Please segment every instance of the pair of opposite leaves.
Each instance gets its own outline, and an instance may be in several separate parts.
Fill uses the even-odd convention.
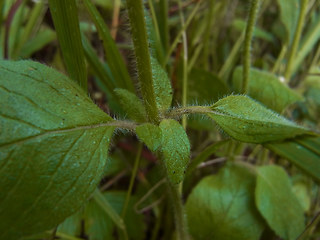
[[[108,147],[115,127],[114,120],[98,108],[74,82],[54,70],[36,62],[28,61],[0,61],[0,178],[0,239],[17,239],[52,228],[79,209],[82,204],[89,198],[99,181],[107,159]],[[237,140],[256,143],[279,140],[308,132],[303,128],[298,126],[267,109],[246,96],[230,96],[220,100],[211,107],[212,113],[208,114],[225,131]],[[159,126],[148,124],[143,124],[137,127],[137,134],[151,150],[159,150],[163,153],[164,161],[170,180],[175,183],[181,181],[189,160],[190,145],[186,134],[181,125],[174,120],[167,119],[162,121]],[[158,133],[151,136],[145,135],[149,129]]]

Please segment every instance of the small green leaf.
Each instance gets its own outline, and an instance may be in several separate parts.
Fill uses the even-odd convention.
[[[235,165],[231,165],[220,170],[218,174],[204,178],[196,186],[188,198],[186,205],[186,209],[190,231],[194,238],[198,240],[207,239],[240,240],[258,240],[265,226],[263,220],[254,206],[254,198],[255,176],[247,169],[243,167]]]
[[[260,102],[270,109],[280,113],[288,106],[298,101],[302,101],[303,99],[300,95],[288,87],[283,83],[281,83],[278,77],[268,72],[262,71],[257,69],[251,68],[249,78],[248,95],[254,99]],[[243,67],[239,67],[234,71],[233,78],[233,84],[236,91],[240,93],[242,82]]]
[[[107,159],[108,147],[114,128],[110,124],[113,120],[96,106],[86,95],[76,83],[54,70],[36,62],[28,61],[0,61],[0,179],[0,239],[16,239],[52,228],[79,209],[94,191],[103,171]]]
[[[152,151],[157,151],[158,149],[161,145],[162,137],[161,133],[161,129],[157,126],[150,123],[146,123],[146,124],[139,125],[135,130],[137,135],[139,139],[145,143],[148,148]]]
[[[304,212],[299,202],[293,192],[288,175],[281,167],[275,166],[258,167],[258,172],[255,196],[256,202],[256,206],[269,225],[275,232],[279,236],[287,240],[295,240],[301,234],[304,229]]]
[[[232,95],[217,101],[211,108],[215,112],[208,114],[224,131],[237,140],[245,142],[258,143],[283,140],[283,139],[295,137],[296,135],[309,133],[307,129],[297,125],[263,106],[250,98],[246,96],[238,95],[234,96]]]
[[[164,111],[168,109],[171,105],[173,92],[172,91],[171,83],[166,72],[165,71],[158,62],[155,58],[151,57],[151,64],[152,72],[153,86],[156,99],[156,103],[159,110],[163,110]]]
[[[138,122],[145,122],[146,120],[146,112],[144,107],[140,99],[134,94],[125,89],[116,89],[114,90],[117,96],[118,96],[119,102],[124,111],[127,113],[129,118]]]
[[[163,158],[168,176],[170,181],[176,184],[180,183],[184,178],[185,172],[189,162],[190,156],[190,145],[188,137],[185,131],[181,125],[177,121],[170,119],[166,119],[161,122],[160,126],[162,133],[162,146],[161,150],[163,154]]]

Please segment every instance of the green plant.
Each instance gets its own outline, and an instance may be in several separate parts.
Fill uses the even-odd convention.
[[[232,1],[157,1],[127,0],[125,4],[130,24],[132,43],[128,46],[120,45],[115,39],[116,32],[110,31],[101,12],[113,11],[113,25],[117,24],[121,2],[81,0],[48,0],[55,30],[50,29],[44,16],[46,6],[44,2],[32,3],[26,0],[5,0],[0,3],[1,42],[0,79],[0,234],[0,239],[125,239],[262,239],[317,239],[320,233],[318,228],[320,201],[320,156],[319,115],[320,109],[319,30],[320,4],[316,1],[277,0],[279,13],[273,13],[271,1],[251,0],[246,24],[244,26],[241,13],[229,27],[223,25],[228,15],[238,13],[231,9]],[[36,56],[43,46],[54,46],[57,38],[60,50],[49,61],[69,77],[52,68],[31,60],[17,60]],[[230,39],[224,40],[207,29],[229,30]],[[92,45],[98,38],[102,39],[102,46],[96,43],[106,58],[102,62]],[[114,117],[101,110],[91,100],[88,93],[103,107],[106,103]],[[272,18],[272,28],[264,30],[263,17]],[[124,60],[133,62],[137,75],[131,74]],[[134,60],[122,56],[123,51],[134,51]],[[265,43],[266,57],[255,43]],[[169,27],[175,34],[174,41],[170,41]],[[286,78],[283,84],[278,78],[283,74]],[[275,47],[275,41],[280,41],[283,47]],[[239,2],[238,6],[245,10],[245,3]],[[121,38],[128,40],[127,30]],[[106,98],[98,97],[101,91]],[[318,51],[311,51],[317,45]]]

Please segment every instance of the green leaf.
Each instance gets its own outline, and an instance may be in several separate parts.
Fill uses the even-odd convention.
[[[134,94],[125,89],[114,89],[115,93],[118,97],[119,101],[119,103],[124,111],[127,113],[129,118],[138,122],[145,122],[146,120],[146,113],[145,108],[142,103],[140,99]]]
[[[224,96],[231,93],[225,83],[220,80],[217,76],[205,70],[201,69],[193,68],[189,74],[188,87],[188,101],[191,105],[195,103],[191,101],[197,100],[197,104],[207,104],[210,102],[215,101]],[[207,87],[209,86],[215,86],[213,87]]]
[[[232,95],[217,101],[211,108],[215,112],[208,114],[224,131],[237,140],[245,142],[258,143],[283,140],[283,139],[296,137],[296,135],[309,133],[307,129],[301,127],[270,110],[248,97],[240,95]]]
[[[148,123],[138,126],[135,130],[137,135],[140,140],[145,143],[148,148],[152,151],[157,151],[160,146],[161,146],[162,138],[161,130],[158,126]]]
[[[29,235],[53,228],[67,217],[77,211],[95,189],[105,165],[107,157],[109,143],[114,129],[111,125],[113,120],[96,106],[91,101],[76,83],[54,70],[36,62],[28,61],[11,62],[7,61],[0,61],[0,154],[0,190],[0,239],[16,239],[22,236]]]
[[[279,113],[280,113],[288,106],[298,101],[302,101],[303,99],[300,95],[288,87],[280,81],[278,77],[268,72],[259,70],[257,69],[251,68],[249,78],[248,95],[253,98],[265,105],[267,107]],[[242,83],[243,67],[239,67],[234,71],[233,78],[233,85],[236,91],[240,93]]]
[[[292,141],[286,141],[279,143],[273,143],[267,144],[264,146],[272,151],[285,158],[303,170],[308,174],[318,181],[320,181],[320,137],[308,136],[309,137],[297,138]]]
[[[162,132],[162,146],[161,150],[163,154],[163,158],[168,176],[170,181],[176,184],[180,183],[184,178],[185,172],[189,162],[190,156],[190,145],[188,137],[185,131],[181,125],[177,121],[170,119],[165,119],[160,123],[160,127]]]
[[[151,57],[152,78],[153,82],[153,86],[156,99],[156,103],[159,110],[167,110],[171,105],[173,92],[172,91],[171,83],[166,72],[155,58]]]
[[[254,206],[254,197],[255,177],[248,169],[241,166],[233,165],[225,167],[216,175],[206,177],[197,184],[188,198],[186,205],[188,220],[190,231],[194,238],[198,240],[205,239],[240,240],[258,240],[265,226],[263,220]]]
[[[301,234],[304,229],[304,212],[299,202],[293,192],[289,177],[285,171],[281,167],[275,166],[264,166],[257,169],[258,174],[255,194],[256,206],[271,228],[278,235],[282,238],[289,240],[295,240]]]
[[[280,6],[281,16],[281,20],[285,27],[287,32],[287,39],[289,45],[292,42],[296,28],[296,27],[298,20],[300,8],[299,0],[278,0],[279,8]]]

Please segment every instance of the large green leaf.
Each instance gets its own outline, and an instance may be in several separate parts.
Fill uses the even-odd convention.
[[[35,233],[55,227],[60,222],[73,213],[81,206],[95,189],[105,165],[108,151],[108,145],[113,132],[112,119],[98,108],[74,82],[52,69],[38,63],[30,61],[20,61],[16,62],[0,61],[0,176],[1,180],[0,185],[0,239],[16,239],[22,236]]]
[[[285,85],[284,83],[280,82],[279,78],[271,73],[252,68],[251,67],[249,79],[248,95],[253,98],[257,100],[263,104],[267,107],[275,111],[280,113],[288,106],[293,103],[298,101],[302,101],[303,99],[300,95]],[[242,82],[243,67],[239,67],[234,71],[233,78],[233,85],[236,91],[240,93]]]
[[[294,137],[297,135],[308,133],[308,130],[286,119],[246,96],[238,95],[234,96],[232,95],[217,101],[211,108],[215,112],[208,114],[224,131],[237,140],[245,142],[260,143],[271,141],[276,141]]]
[[[275,166],[266,166],[258,168],[257,182],[255,195],[257,207],[269,225],[276,233],[276,234],[285,239],[294,240],[301,234],[304,229],[304,212],[297,198],[294,194],[292,188],[288,175],[281,167]]]
[[[161,122],[160,126],[162,133],[161,152],[162,150],[165,165],[168,176],[170,181],[176,184],[180,183],[183,180],[185,173],[187,167],[190,159],[190,145],[188,137],[185,131],[181,125],[177,121],[170,119],[166,119]]]
[[[241,166],[232,165],[223,169],[216,175],[207,177],[201,180],[193,190],[187,200],[186,207],[190,231],[195,240],[208,239],[239,240],[258,240],[265,226],[263,220],[254,206],[254,196],[255,178],[254,174],[250,173],[248,169]]]

